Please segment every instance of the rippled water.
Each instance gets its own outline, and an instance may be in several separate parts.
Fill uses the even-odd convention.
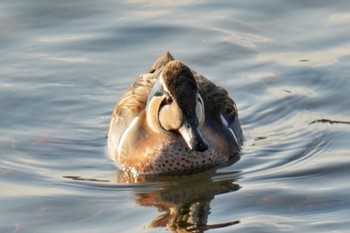
[[[350,1],[212,1],[206,0],[156,1],[135,0],[123,1],[15,1],[3,0],[0,4],[0,132],[0,186],[0,232],[176,232],[318,232],[350,232],[349,186],[350,170],[350,93],[350,22]],[[178,177],[130,177],[119,171],[106,155],[106,131],[112,109],[127,87],[138,75],[148,70],[158,56],[166,50],[216,83],[225,87],[237,103],[245,138],[240,160],[228,167],[192,176]]]

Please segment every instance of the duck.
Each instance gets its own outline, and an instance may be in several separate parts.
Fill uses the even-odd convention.
[[[139,76],[117,103],[113,111],[107,133],[107,146],[108,154],[120,169],[137,175],[158,174],[174,175],[191,174],[200,172],[227,164],[233,158],[238,156],[243,142],[243,134],[238,115],[237,106],[226,90],[190,68],[182,62],[175,59],[168,51],[159,57],[148,72]]]

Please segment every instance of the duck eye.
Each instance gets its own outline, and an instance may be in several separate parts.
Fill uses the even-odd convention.
[[[172,97],[169,95],[167,95],[165,100],[167,104],[171,104],[173,101]]]
[[[170,96],[168,95],[167,94],[161,104],[161,108],[167,105],[171,105],[173,101],[173,98]]]

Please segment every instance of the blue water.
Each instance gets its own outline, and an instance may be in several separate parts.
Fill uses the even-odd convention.
[[[195,232],[349,232],[350,179],[350,70],[350,2],[345,0],[333,1],[212,1],[206,0],[156,1],[135,0],[123,1],[17,1],[3,0],[0,4],[0,204],[0,232]],[[134,177],[123,174],[106,155],[106,131],[114,105],[137,75],[146,72],[156,59],[168,49],[174,56],[219,85],[224,86],[237,103],[245,139],[240,160],[228,167],[192,176],[178,177]]]

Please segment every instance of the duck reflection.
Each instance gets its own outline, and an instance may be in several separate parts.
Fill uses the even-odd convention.
[[[127,183],[154,184],[158,187],[143,191],[145,190],[136,191],[136,203],[141,206],[152,207],[156,207],[161,214],[145,227],[151,228],[160,227],[167,227],[171,232],[178,233],[197,233],[212,229],[220,228],[230,226],[240,222],[237,220],[228,222],[213,224],[208,224],[208,217],[211,212],[210,203],[216,195],[232,192],[240,189],[239,185],[235,184],[233,179],[229,179],[217,181],[213,181],[213,172],[199,174],[192,176],[170,177],[159,176],[155,177],[149,176],[134,176],[120,172],[117,176],[118,183]]]

